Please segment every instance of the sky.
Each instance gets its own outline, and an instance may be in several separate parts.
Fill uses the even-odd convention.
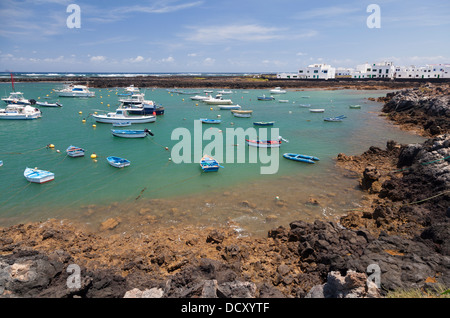
[[[0,71],[25,72],[114,72],[146,73],[185,72],[262,72],[295,72],[300,68],[315,63],[326,63],[335,67],[354,68],[359,64],[391,61],[400,66],[450,63],[450,0],[349,0],[345,1],[333,0],[141,0],[0,0]],[[367,10],[370,4],[377,4],[379,11]],[[369,27],[368,20],[378,22],[378,27]],[[69,9],[71,4],[78,5],[79,12]]]

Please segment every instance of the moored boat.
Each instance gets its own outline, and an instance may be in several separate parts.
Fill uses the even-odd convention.
[[[322,113],[326,110],[324,109],[310,109],[309,111],[312,113]]]
[[[2,109],[0,109],[0,119],[13,120],[29,120],[36,119],[42,117],[42,112],[38,109],[34,107],[27,105],[11,104],[6,106],[6,108]]]
[[[269,122],[254,122],[253,125],[260,126],[270,126],[274,125],[275,122],[273,121]]]
[[[10,93],[9,97],[2,98],[3,101],[8,104],[26,105],[30,105],[35,103],[35,100],[29,100],[25,98],[24,97],[22,92],[15,92],[15,91]]]
[[[340,115],[342,116],[332,117],[324,118],[324,121],[331,122],[341,122],[347,117],[344,115]]]
[[[110,165],[114,167],[121,168],[125,167],[130,165],[131,163],[129,160],[122,158],[114,156],[111,156],[107,157],[107,160]]]
[[[314,161],[319,161],[320,159],[314,156],[305,155],[293,153],[287,153],[283,154],[283,156],[284,158],[296,161],[310,163],[314,164],[316,162]]]
[[[289,142],[280,136],[275,140],[252,140],[246,139],[247,144],[250,146],[252,146],[262,148],[269,148],[280,147],[282,142],[282,141]]]
[[[24,172],[24,176],[29,182],[38,183],[40,184],[54,180],[55,174],[49,171],[41,170],[40,170],[36,168],[32,169],[27,167]]]
[[[218,105],[218,108],[222,110],[236,110],[241,109],[241,106],[239,105]]]
[[[270,90],[270,93],[273,94],[284,94],[288,91],[285,90],[282,90],[281,87],[277,87],[274,89]]]
[[[118,123],[122,122],[139,123],[150,123],[156,121],[156,115],[142,115],[130,116],[126,109],[117,109],[116,112],[111,112],[106,114],[96,114],[92,115],[98,123]]]
[[[93,92],[89,91],[88,87],[84,85],[77,85],[69,84],[64,87],[64,88],[60,90],[56,90],[56,93],[57,91],[59,97],[93,97],[95,96],[95,92]]]
[[[44,102],[38,102],[34,103],[38,106],[49,107],[62,107],[63,105],[58,102],[52,103],[50,103],[46,101]]]
[[[113,136],[127,138],[143,138],[149,135],[153,136],[154,135],[151,131],[147,129],[139,130],[118,130],[112,129],[111,132]]]
[[[361,105],[349,105],[349,108],[352,109],[361,109]]]
[[[212,157],[208,155],[204,155],[201,159],[200,161],[200,165],[203,171],[205,172],[218,171],[218,170],[220,166],[218,161]]]
[[[71,145],[66,150],[67,155],[71,157],[83,157],[85,154],[85,150],[82,148]]]
[[[221,122],[221,120],[213,119],[202,118],[199,120],[203,123],[208,124],[220,124]]]
[[[262,95],[264,96],[258,96],[257,99],[263,101],[270,101],[276,99],[272,96],[268,96]]]
[[[232,114],[236,117],[240,117],[247,118],[252,116],[253,110],[231,110]]]
[[[223,99],[222,96],[218,95],[215,98],[211,96],[207,99],[203,100],[206,104],[213,105],[230,105],[232,104],[232,100],[230,99]]]

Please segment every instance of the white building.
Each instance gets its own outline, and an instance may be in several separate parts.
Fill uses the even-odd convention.
[[[312,64],[307,67],[301,69],[300,68],[298,72],[299,78],[310,79],[334,79],[335,75],[336,69],[327,64]]]
[[[407,67],[403,66],[395,68],[395,78],[402,79],[421,79],[444,78],[450,78],[450,64],[434,64],[432,65],[428,65],[420,67],[412,66]]]
[[[376,63],[372,64],[366,63],[361,65],[357,65],[356,69],[351,74],[351,78],[357,79],[378,78],[394,78],[395,71],[396,67],[394,66],[392,62],[385,62],[381,63]]]
[[[352,74],[355,70],[352,68],[345,68],[339,67],[341,68],[336,68],[335,75],[336,78],[350,78]]]

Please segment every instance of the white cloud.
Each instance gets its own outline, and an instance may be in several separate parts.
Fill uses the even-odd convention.
[[[164,63],[172,63],[176,60],[171,56],[170,56],[166,58],[163,58],[161,61]]]
[[[215,61],[215,59],[208,57],[209,58],[206,58],[203,60],[203,64],[207,66],[211,66],[214,65]]]
[[[143,61],[146,59],[142,56],[138,56],[134,58],[125,59],[125,62],[134,63],[138,63]]]
[[[106,59],[106,57],[104,56],[92,56],[90,59],[91,62],[104,62]]]

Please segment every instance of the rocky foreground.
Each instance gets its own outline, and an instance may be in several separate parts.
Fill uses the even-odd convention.
[[[384,149],[372,147],[360,156],[337,155],[336,165],[345,173],[358,175],[360,189],[366,192],[366,200],[360,208],[349,212],[337,222],[317,220],[313,223],[294,221],[286,228],[282,226],[272,229],[265,238],[242,237],[230,227],[216,228],[169,228],[137,235],[110,235],[86,232],[78,225],[59,220],[14,226],[0,229],[0,297],[83,297],[210,298],[356,297],[384,297],[388,291],[413,288],[428,290],[438,284],[450,287],[450,133],[436,136],[421,144],[400,145],[391,140]],[[389,103],[402,104],[404,100],[392,94]]]

